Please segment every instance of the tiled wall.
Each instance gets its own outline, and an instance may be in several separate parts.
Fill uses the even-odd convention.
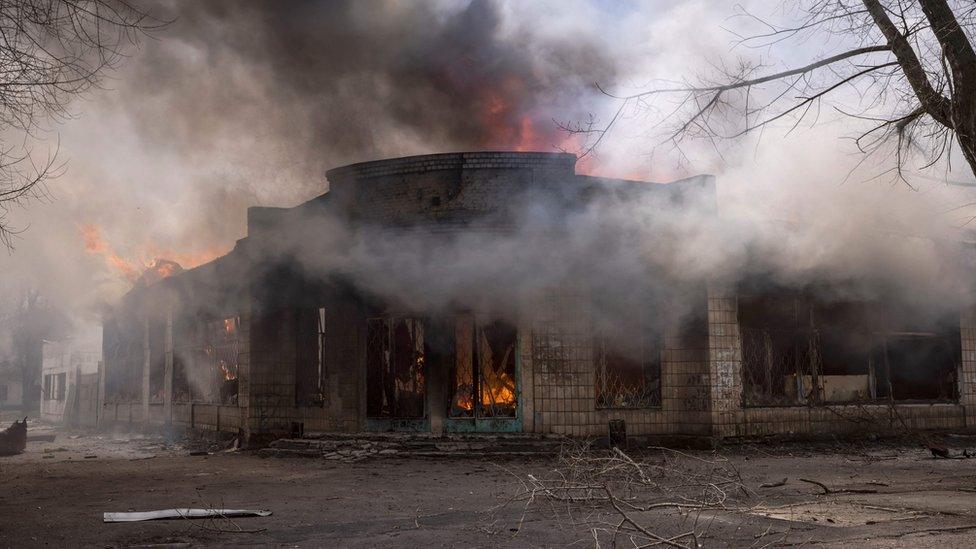
[[[963,313],[960,320],[961,330],[961,340],[962,362],[959,378],[959,387],[960,403],[968,412],[965,417],[966,427],[976,427],[976,308],[970,308]]]
[[[598,409],[596,394],[596,368],[593,345],[594,338],[589,308],[590,298],[585,292],[571,289],[562,289],[550,293],[532,309],[531,332],[523,335],[522,366],[531,373],[531,392],[525,393],[532,399],[525,406],[531,413],[531,424],[525,424],[528,431],[593,437],[607,435],[609,420],[621,419],[625,421],[628,435],[683,434],[692,435],[708,434],[710,426],[708,411],[708,364],[706,351],[702,349],[686,349],[675,325],[665,330],[661,377],[662,402],[660,407],[640,409]]]
[[[588,294],[573,288],[554,291],[532,306],[520,323],[519,343],[523,429],[527,431],[592,437],[605,435],[611,419],[625,419],[629,435],[709,435],[722,437],[899,431],[905,429],[942,429],[972,427],[976,422],[966,411],[976,405],[976,310],[967,311],[961,318],[962,370],[959,377],[960,404],[898,404],[893,408],[884,404],[744,408],[742,404],[741,355],[736,296],[711,286],[707,301],[707,349],[697,349],[679,336],[677,326],[666,328],[662,361],[661,407],[642,409],[597,409],[595,364]],[[364,428],[364,344],[365,314],[355,302],[335,301],[328,323],[326,400],[322,406],[296,407],[294,397],[294,363],[296,356],[293,314],[286,310],[255,317],[242,315],[239,406],[172,403],[172,425],[235,432],[241,428],[253,433],[286,433],[293,421],[304,423],[307,431],[356,431]],[[104,406],[102,418],[108,422],[141,424],[146,413],[142,403],[110,403]],[[153,404],[147,409],[151,423],[166,423],[161,405]]]
[[[737,413],[740,409],[742,392],[741,379],[741,348],[737,315],[737,304],[735,296],[723,292],[712,286],[708,292],[708,349],[709,357],[708,376],[712,430],[713,436],[723,437],[735,434],[736,424],[740,419]]]

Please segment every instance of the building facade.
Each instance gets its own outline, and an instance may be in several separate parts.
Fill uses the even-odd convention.
[[[481,234],[524,237],[524,205],[545,204],[549,215],[558,221],[598,199],[611,204],[648,199],[662,212],[696,208],[698,215],[715,216],[715,181],[706,176],[661,184],[576,175],[573,154],[484,152],[429,155],[355,164],[329,171],[330,191],[296,208],[250,208],[247,234],[227,256],[130,292],[105,321],[103,335],[104,370],[100,422],[224,431],[260,441],[304,431],[405,431],[431,433],[514,432],[600,437],[621,428],[629,435],[752,436],[971,427],[976,421],[976,320],[967,306],[950,315],[923,315],[894,299],[848,302],[827,299],[815,288],[786,288],[754,279],[732,283],[706,279],[675,281],[673,294],[681,296],[681,308],[664,308],[660,290],[648,291],[639,282],[608,297],[599,283],[571,278],[506,295],[504,307],[480,300],[445,300],[436,307],[418,306],[416,296],[443,288],[443,280],[405,290],[360,283],[355,270],[335,269],[333,259],[405,234],[452,241]],[[451,263],[454,259],[433,254],[422,261]]]
[[[97,423],[97,414],[99,409],[98,394],[100,379],[100,353],[96,351],[85,351],[77,348],[69,340],[57,342],[44,342],[42,354],[40,415],[43,420],[59,423],[93,426]]]

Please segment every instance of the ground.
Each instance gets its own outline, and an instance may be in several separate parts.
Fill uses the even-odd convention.
[[[529,478],[549,478],[564,465],[553,459],[443,459],[376,458],[352,463],[304,458],[265,458],[249,451],[215,451],[207,455],[190,455],[193,445],[131,434],[58,431],[53,442],[32,441],[23,455],[0,458],[0,545],[11,547],[57,546],[218,545],[333,547],[421,546],[426,547],[536,547],[595,546],[593,527],[604,548],[612,544],[598,523],[620,522],[612,509],[549,499],[539,492],[528,507],[522,486]],[[895,442],[792,444],[740,444],[713,451],[690,452],[681,459],[721,461],[741,475],[740,495],[720,508],[690,512],[667,508],[628,514],[649,531],[667,538],[691,528],[698,531],[705,547],[811,545],[875,547],[909,546],[968,547],[976,546],[976,459],[938,459],[912,441]],[[221,507],[271,510],[271,517],[227,520],[176,520],[113,524],[102,523],[102,512],[163,509],[175,507]],[[965,447],[976,448],[976,438],[959,435],[947,438],[955,454]],[[824,495],[822,488],[799,478],[820,482],[832,490],[854,490]],[[625,536],[619,536],[618,547],[634,546]],[[628,453],[653,456],[661,450],[632,451]],[[31,424],[31,436],[42,433],[38,424]]]

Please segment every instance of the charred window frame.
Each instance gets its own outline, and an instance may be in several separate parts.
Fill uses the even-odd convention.
[[[741,343],[744,406],[769,406],[802,404],[816,399],[817,371],[817,339],[811,326],[812,313],[806,300],[795,294],[771,294],[767,295],[739,295],[738,317]]]
[[[299,312],[297,333],[298,337],[298,358],[296,364],[296,385],[295,389],[296,405],[301,406],[324,406],[326,399],[325,389],[327,376],[326,349],[326,327],[327,313],[326,309],[321,307],[316,309],[304,309]]]
[[[891,332],[886,334],[880,350],[883,355],[879,361],[877,384],[879,397],[901,402],[957,402],[959,398],[958,376],[961,364],[961,335],[950,326],[932,331],[911,331]]]
[[[962,358],[958,322],[924,326],[929,330],[892,328],[891,318],[913,317],[894,306],[885,307],[869,302],[822,303],[800,294],[739,295],[739,321],[742,358],[743,402],[745,406],[786,406],[808,404],[823,405],[879,401],[954,401],[958,399],[957,372]]]
[[[379,419],[421,419],[426,417],[426,375],[425,366],[426,358],[424,341],[425,325],[422,319],[406,317],[376,317],[367,319],[366,359],[367,363],[367,417]]]
[[[53,390],[52,384],[53,380],[53,374],[47,374],[43,376],[42,389],[43,400],[52,400]]]
[[[203,354],[208,371],[211,390],[206,399],[210,402],[230,405],[237,404],[239,386],[240,316],[232,316],[209,322],[204,325],[205,333],[205,342],[203,346]]]
[[[594,339],[594,358],[596,366],[596,405],[598,409],[629,409],[656,408],[661,406],[661,385],[663,334],[660,330],[644,327],[639,335],[623,343],[616,338],[601,334]]]

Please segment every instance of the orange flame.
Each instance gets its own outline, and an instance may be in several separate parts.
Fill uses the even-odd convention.
[[[236,371],[229,366],[224,360],[220,360],[218,364],[222,372],[223,376],[226,381],[232,381],[236,379],[237,375]]]
[[[503,78],[492,80],[478,90],[479,97],[474,100],[480,104],[481,124],[485,131],[483,146],[494,148],[500,148],[522,152],[531,151],[576,151],[582,149],[580,136],[565,132],[556,127],[549,116],[543,117],[525,98],[533,95],[527,89],[526,83],[517,75],[509,75]]]
[[[222,254],[220,250],[213,248],[194,253],[181,253],[163,249],[153,245],[145,246],[145,251],[138,253],[136,258],[126,257],[118,253],[106,242],[98,228],[94,224],[87,223],[79,225],[78,229],[87,252],[101,256],[109,269],[121,277],[133,283],[150,284],[183,271],[184,267],[191,268],[210,261]]]
[[[99,230],[94,225],[88,224],[83,224],[79,226],[79,230],[85,242],[85,248],[88,252],[97,254],[102,256],[108,266],[116,271],[125,278],[133,282],[138,278],[142,271],[138,269],[130,262],[113,251],[107,244],[102,237]]]
[[[500,372],[496,374],[492,372],[485,372],[480,386],[481,398],[481,405],[486,408],[507,407],[515,405],[517,399],[515,381],[505,372]],[[455,394],[454,407],[461,410],[471,411],[474,407],[474,401],[470,384],[461,384]]]
[[[458,391],[457,396],[455,400],[455,407],[459,409],[469,411],[473,410],[474,406],[474,402],[472,397],[469,391]]]
[[[503,406],[510,406],[516,403],[515,381],[504,372],[500,372],[496,375],[489,372],[485,372],[484,379],[481,385],[481,397],[482,405],[486,407]]]

